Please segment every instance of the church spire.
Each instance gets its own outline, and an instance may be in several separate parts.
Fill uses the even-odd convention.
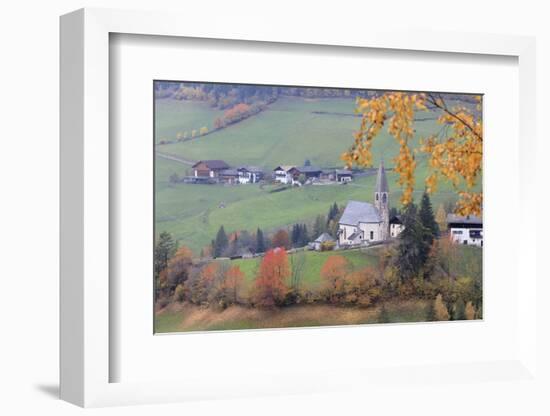
[[[383,159],[382,158],[379,166],[376,184],[376,187],[375,192],[378,193],[388,193],[389,191],[388,184],[387,182]]]

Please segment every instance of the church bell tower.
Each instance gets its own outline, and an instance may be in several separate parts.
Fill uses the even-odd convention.
[[[374,205],[377,209],[380,215],[381,221],[382,221],[380,238],[383,240],[389,239],[389,190],[383,160],[381,160],[378,171],[375,191],[374,196]]]

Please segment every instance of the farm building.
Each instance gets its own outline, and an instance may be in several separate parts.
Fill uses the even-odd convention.
[[[195,177],[212,177],[210,178],[218,177],[221,171],[231,168],[225,161],[221,160],[200,160],[191,167],[193,168]]]
[[[252,183],[256,183],[260,181],[263,177],[263,172],[260,168],[252,166],[242,166],[237,168],[238,176],[238,182],[242,184]]]
[[[310,248],[315,250],[317,251],[321,251],[324,245],[330,244],[334,245],[335,241],[335,239],[329,234],[325,232],[324,232],[315,240],[309,244]]]
[[[283,184],[291,184],[293,181],[293,176],[291,171],[295,168],[295,166],[287,165],[281,165],[276,167],[273,171],[273,176],[274,180]]]
[[[239,183],[239,173],[237,169],[229,168],[227,169],[219,170],[218,177],[221,181],[226,183],[233,184]]]
[[[300,175],[304,175],[306,179],[313,179],[321,177],[322,169],[317,167],[311,166],[302,166],[300,167],[295,167],[291,170],[294,180],[297,180]]]
[[[353,177],[353,175],[351,171],[346,169],[336,169],[335,172],[335,180],[338,182],[348,182],[352,181]]]
[[[481,247],[483,246],[483,226],[482,219],[476,216],[468,215],[470,216],[461,216],[453,214],[447,214],[447,220],[449,235],[452,241],[459,244],[470,245]]]
[[[389,190],[383,162],[380,162],[374,195],[374,204],[360,201],[349,201],[340,219],[338,233],[338,244],[341,246],[350,246],[367,244],[371,242],[386,241],[389,237],[390,226],[389,223]]]
[[[390,236],[391,238],[395,238],[399,236],[399,234],[403,231],[404,227],[400,216],[396,215],[391,218],[389,222],[390,226]]]

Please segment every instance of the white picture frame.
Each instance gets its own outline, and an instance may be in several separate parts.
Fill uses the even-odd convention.
[[[190,381],[111,382],[110,365],[118,357],[110,347],[110,276],[112,265],[109,251],[111,211],[109,194],[112,163],[109,153],[109,35],[115,33],[141,35],[238,40],[253,42],[277,42],[283,44],[330,45],[336,47],[372,48],[391,50],[427,51],[439,53],[501,55],[517,58],[519,69],[520,205],[524,241],[536,241],[536,220],[529,207],[534,205],[533,183],[528,178],[528,168],[535,166],[535,90],[535,39],[527,37],[465,33],[439,33],[402,30],[388,26],[383,30],[375,28],[357,30],[350,26],[349,31],[327,36],[322,28],[304,31],[290,27],[283,31],[269,24],[243,35],[234,32],[229,23],[220,22],[207,28],[188,19],[186,25],[181,24],[183,17],[176,14],[98,9],[83,9],[61,17],[61,331],[60,348],[61,398],[82,407],[181,401],[204,398],[325,392],[347,390],[352,385],[359,390],[382,380],[386,384],[405,377],[411,371],[387,368],[371,369],[368,374],[360,370],[336,369],[322,377],[317,373],[272,374],[264,379],[235,381],[222,376],[216,382],[205,378]],[[518,266],[523,272],[517,295],[519,330],[517,355],[497,362],[446,363],[415,366],[415,376],[424,383],[440,381],[441,374],[467,382],[480,383],[485,378],[537,383],[536,254],[532,244],[518,245]],[[481,373],[483,377],[467,378],[471,373]]]

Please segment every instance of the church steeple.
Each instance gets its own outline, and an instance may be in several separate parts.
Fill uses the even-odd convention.
[[[380,232],[382,241],[389,238],[389,190],[383,159],[381,160],[378,171],[374,196],[374,204],[379,213],[381,221],[381,227]]]

